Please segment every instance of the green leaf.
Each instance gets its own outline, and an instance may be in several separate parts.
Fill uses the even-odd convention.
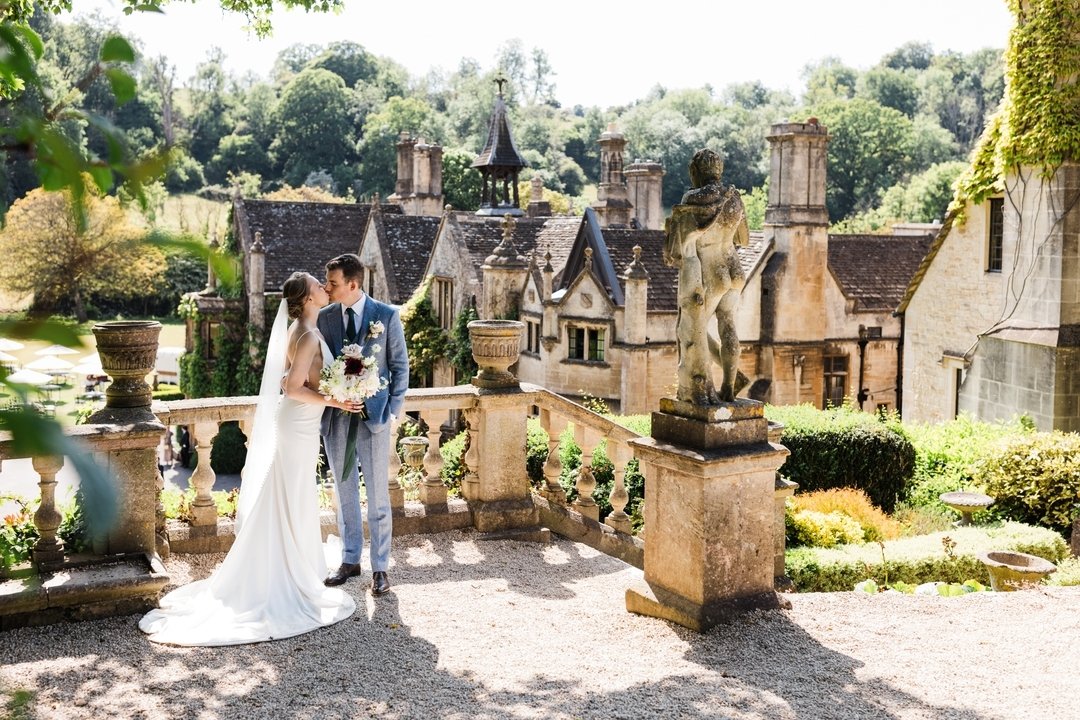
[[[106,68],[105,73],[109,80],[113,93],[116,98],[118,105],[122,105],[135,97],[137,88],[136,82],[132,76],[118,68]]]
[[[111,36],[104,43],[101,48],[100,59],[103,62],[120,62],[133,63],[135,59],[135,54],[133,48],[127,40],[120,36]]]
[[[35,339],[74,348],[81,348],[86,346],[81,337],[74,326],[50,320],[42,320],[22,319],[20,320],[0,320],[0,336],[16,339]]]
[[[64,434],[61,426],[54,420],[26,410],[14,411],[0,411],[0,429],[10,431],[12,454],[25,457],[42,456],[64,457],[73,464],[80,478],[80,490],[83,498],[82,507],[88,521],[97,533],[106,532],[116,520],[118,509],[118,493],[113,480],[93,461],[91,453]]]
[[[110,168],[103,166],[90,166],[88,170],[98,188],[104,193],[111,189],[113,182],[113,176]]]

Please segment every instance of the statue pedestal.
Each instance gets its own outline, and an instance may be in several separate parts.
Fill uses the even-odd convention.
[[[636,457],[647,467],[648,489],[645,507],[646,539],[643,582],[626,591],[627,611],[663,618],[702,632],[746,610],[783,607],[787,604],[774,590],[775,474],[786,458],[787,449],[769,442],[761,403],[746,400],[704,408],[692,406],[692,418],[667,411],[688,409],[674,400],[661,400],[662,412],[654,413],[653,437],[631,441]]]

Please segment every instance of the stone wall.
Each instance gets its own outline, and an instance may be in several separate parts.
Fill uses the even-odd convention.
[[[961,358],[975,343],[979,334],[987,331],[1001,315],[1005,273],[986,272],[986,253],[988,237],[989,205],[989,200],[979,205],[968,204],[965,210],[967,221],[951,227],[907,306],[904,319],[903,417],[905,421],[935,422],[951,419],[954,411],[956,369],[963,369],[964,363]],[[1006,231],[1004,254],[1005,263],[1010,264],[1012,246]],[[942,361],[945,355],[956,357],[956,362]]]

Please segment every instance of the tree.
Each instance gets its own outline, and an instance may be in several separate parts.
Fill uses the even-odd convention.
[[[911,119],[918,109],[919,94],[914,72],[901,71],[888,67],[875,67],[862,74],[856,82],[856,95],[876,102],[885,107],[889,107],[901,112]]]
[[[85,195],[86,227],[82,229],[72,209],[72,193],[58,193],[37,189],[15,203],[9,211],[4,229],[0,233],[0,253],[5,259],[0,275],[0,280],[7,289],[20,293],[34,293],[34,306],[47,311],[70,303],[80,323],[87,319],[86,300],[92,294],[117,297],[132,296],[151,286],[166,268],[161,251],[142,244],[142,233],[130,223],[124,210],[116,199],[91,192]]]
[[[870,208],[878,204],[880,193],[903,178],[910,170],[914,135],[911,121],[900,112],[861,98],[851,100],[827,102],[813,108],[810,114],[816,115],[829,130],[830,138],[827,151],[828,163],[828,180],[826,198],[830,220],[837,223],[853,212]]]
[[[295,77],[282,92],[276,113],[278,132],[271,149],[283,164],[285,183],[296,186],[300,185],[311,172],[322,169],[334,174],[337,181],[337,171],[353,164],[355,157],[355,137],[350,112],[350,94],[341,78],[326,69],[306,69]]]
[[[934,55],[932,47],[929,43],[919,43],[915,41],[911,41],[884,56],[881,61],[882,66],[897,70],[904,70],[908,69],[921,70],[927,69],[933,60]]]
[[[806,90],[803,97],[804,103],[812,105],[839,99],[849,99],[854,97],[857,85],[858,71],[846,65],[837,57],[826,57],[816,63],[809,63],[804,68],[802,74],[806,82]]]
[[[402,131],[409,131],[414,137],[419,135],[429,142],[443,143],[446,134],[442,120],[425,100],[413,97],[407,98],[393,97],[377,111],[369,114],[365,121],[362,139],[359,146],[362,165],[360,174],[363,194],[377,193],[388,194],[393,191],[396,177],[396,144]]]
[[[189,144],[189,151],[192,157],[201,164],[209,162],[216,151],[222,138],[231,133],[234,124],[231,115],[233,104],[233,98],[227,94],[226,85],[228,79],[223,67],[226,54],[219,48],[212,48],[208,53],[207,59],[196,67],[196,71],[190,85],[190,95],[192,107],[191,121],[191,138]]]
[[[480,172],[470,166],[476,156],[469,151],[458,148],[444,149],[442,184],[445,202],[457,210],[474,210],[479,209],[482,191],[482,181]]]
[[[358,82],[376,80],[380,68],[377,58],[357,43],[349,41],[338,41],[332,43],[304,66],[305,69],[320,68],[328,70],[336,74],[343,79],[347,87],[354,87]]]

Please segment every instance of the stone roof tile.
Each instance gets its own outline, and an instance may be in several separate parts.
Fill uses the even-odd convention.
[[[913,277],[931,246],[933,236],[855,235],[840,235],[830,234],[828,248],[828,267],[846,298],[854,300],[856,311],[893,311],[898,307]]]

